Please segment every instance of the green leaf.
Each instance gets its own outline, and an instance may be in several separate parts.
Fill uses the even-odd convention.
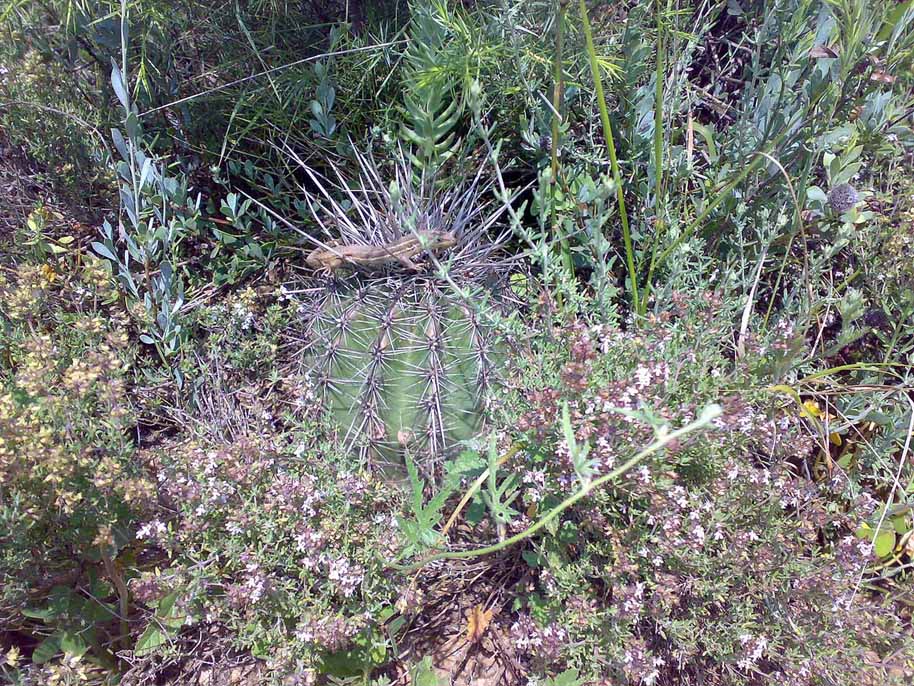
[[[146,628],[138,640],[135,649],[137,654],[149,652],[159,647],[169,640],[169,629],[177,631],[183,626],[185,618],[176,604],[179,594],[177,590],[159,599],[157,604],[156,615]]]
[[[140,132],[139,121],[138,115],[134,112],[131,111],[125,119],[125,129],[129,138],[132,140],[136,140],[139,136]],[[146,162],[147,164],[151,163],[151,160],[147,159]]]
[[[52,635],[40,643],[35,649],[31,659],[34,664],[42,664],[50,660],[60,653],[60,638],[56,635]]]
[[[61,616],[70,612],[75,601],[79,602],[80,598],[70,588],[60,585],[53,587],[49,595],[49,610],[54,614],[51,616]]]
[[[80,657],[88,651],[89,645],[82,635],[83,634],[76,632],[64,631],[61,633],[59,645],[61,651],[71,656]]]
[[[109,621],[117,617],[117,610],[113,604],[96,601],[88,601],[82,614],[86,619],[96,623],[100,623]]]
[[[712,163],[717,161],[718,155],[717,147],[714,141],[714,129],[697,122],[692,123],[693,128],[704,140],[708,148],[708,153],[710,160]]]
[[[167,642],[167,635],[161,631],[154,619],[146,628],[143,633],[137,641],[134,650],[137,656],[150,652],[163,645]]]
[[[548,623],[550,610],[547,601],[541,595],[533,593],[526,598],[528,608],[532,617],[539,623],[544,624]]]
[[[819,186],[811,186],[806,189],[806,194],[807,200],[815,202],[824,205],[827,201],[827,195]]]
[[[111,79],[112,86],[117,97],[125,111],[130,112],[130,104],[129,95],[121,71],[114,63],[112,66]]]
[[[896,539],[896,535],[894,530],[881,529],[874,539],[874,551],[878,558],[885,558],[892,554],[895,546]]]
[[[530,550],[524,550],[521,555],[523,559],[530,568],[539,568],[543,566],[545,562],[545,558],[537,552]]]
[[[567,401],[564,401],[562,409],[562,425],[563,435],[566,441],[575,472],[582,484],[588,484],[592,478],[594,470],[591,463],[587,460],[590,450],[589,444],[578,445],[574,431],[571,423],[569,406]]]
[[[439,679],[435,673],[431,657],[427,656],[419,663],[411,669],[411,683],[417,686],[440,686]]]
[[[898,23],[904,17],[906,13],[910,12],[914,13],[914,0],[910,0],[907,2],[903,2],[897,5],[894,9],[890,10],[882,27],[877,36],[877,41],[887,41],[892,35]]]
[[[571,521],[565,521],[560,528],[558,536],[559,541],[566,544],[576,544],[579,538],[577,526]]]
[[[167,595],[160,599],[157,607],[156,616],[166,627],[178,629],[184,624],[185,617],[176,605],[176,602],[179,596],[179,592],[175,591]]]
[[[92,249],[101,256],[112,261],[117,262],[117,258],[111,250],[102,243],[97,241],[91,243]]]
[[[569,669],[556,676],[543,682],[543,686],[578,686],[583,683],[578,676],[578,671],[575,669]]]
[[[465,518],[467,522],[473,525],[478,524],[485,519],[487,513],[487,509],[486,505],[478,494],[467,507],[465,511]]]
[[[367,634],[361,634],[355,638],[352,647],[322,656],[321,672],[343,678],[363,675],[365,672],[384,664],[387,658],[387,642],[383,636],[373,631]]]
[[[55,616],[54,611],[49,608],[41,609],[35,609],[25,608],[19,611],[26,617],[35,619],[48,620]]]

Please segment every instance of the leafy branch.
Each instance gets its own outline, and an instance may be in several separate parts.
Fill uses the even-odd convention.
[[[580,489],[560,503],[527,529],[496,544],[475,549],[463,551],[440,552],[408,565],[392,563],[390,567],[406,572],[415,571],[436,560],[449,559],[469,559],[502,551],[515,544],[525,540],[542,529],[564,512],[594,491],[613,481],[669,444],[697,430],[707,426],[723,412],[719,405],[713,404],[706,407],[697,419],[673,431],[669,431],[664,428],[656,430],[655,441],[612,471],[594,480],[584,484]]]

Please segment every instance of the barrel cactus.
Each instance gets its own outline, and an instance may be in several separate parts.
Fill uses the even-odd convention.
[[[489,395],[497,379],[502,346],[499,341],[497,321],[513,305],[509,289],[501,288],[509,269],[501,247],[509,234],[498,222],[504,207],[492,205],[481,170],[464,183],[445,191],[433,179],[417,179],[407,161],[396,165],[389,183],[372,159],[365,157],[358,189],[340,179],[334,185],[312,170],[306,170],[317,190],[308,199],[323,235],[307,237],[318,246],[348,245],[383,247],[430,230],[448,233],[456,243],[444,250],[414,256],[419,270],[409,269],[393,259],[381,265],[348,264],[331,272],[311,271],[295,291],[301,316],[294,332],[292,349],[297,369],[318,387],[323,403],[340,425],[344,445],[381,465],[402,462],[403,451],[431,460],[479,432]]]

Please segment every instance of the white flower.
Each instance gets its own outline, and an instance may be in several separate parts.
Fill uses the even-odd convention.
[[[157,519],[143,525],[136,531],[136,539],[156,538],[165,534],[167,530],[167,528],[164,523]]]

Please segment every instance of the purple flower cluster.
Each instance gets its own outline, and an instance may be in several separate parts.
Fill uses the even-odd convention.
[[[661,657],[654,654],[648,649],[644,640],[640,638],[634,638],[627,645],[623,655],[622,665],[623,671],[631,684],[642,684],[649,686],[655,683],[660,675],[660,669],[665,665],[665,660]]]
[[[328,580],[331,581],[343,596],[348,597],[352,596],[362,583],[364,579],[364,569],[359,565],[352,562],[344,557],[336,557],[324,556],[324,563]]]
[[[272,584],[271,580],[258,562],[254,561],[252,555],[243,553],[240,560],[245,563],[244,573],[240,576],[242,580],[226,585],[226,597],[230,605],[236,609],[245,609],[254,606],[270,593]]]
[[[562,650],[568,638],[568,632],[562,627],[554,623],[540,628],[529,614],[521,614],[510,628],[510,635],[513,643],[518,650],[534,655],[537,661],[543,665],[551,665],[560,659]]]
[[[860,596],[859,580],[872,559],[872,544],[853,534],[878,505],[836,465],[818,479],[809,478],[808,464],[830,446],[795,406],[756,403],[750,392],[722,400],[723,410],[713,429],[696,434],[666,449],[661,459],[633,468],[606,491],[580,501],[563,518],[578,534],[574,543],[549,542],[562,549],[562,563],[548,561],[529,570],[553,623],[548,633],[528,614],[521,614],[510,629],[514,645],[531,665],[572,658],[583,643],[617,684],[622,674],[628,684],[676,683],[682,674],[705,674],[716,683],[747,683],[762,672],[790,684],[811,684],[811,675],[860,674],[852,656],[822,660],[848,646],[876,645],[875,637],[902,646],[900,627]],[[534,448],[513,458],[524,502],[529,508],[576,488],[577,472],[562,422],[566,403],[576,443],[587,446],[590,468],[604,474],[651,440],[657,424],[680,425],[697,416],[700,400],[690,388],[713,388],[728,386],[722,377],[737,373],[752,379],[752,364],[768,364],[796,349],[799,334],[786,323],[764,346],[747,343],[748,354],[734,361],[700,343],[707,336],[726,341],[724,327],[712,312],[715,298],[696,316],[696,306],[674,295],[672,308],[635,333],[576,324],[567,329],[567,358],[557,373],[544,372],[537,389],[522,388],[517,399],[524,411],[519,426]]]
[[[295,632],[295,637],[304,644],[314,646],[330,652],[336,652],[348,646],[353,638],[366,626],[366,616],[360,615],[353,617],[328,616],[317,618],[308,618],[300,622]]]

